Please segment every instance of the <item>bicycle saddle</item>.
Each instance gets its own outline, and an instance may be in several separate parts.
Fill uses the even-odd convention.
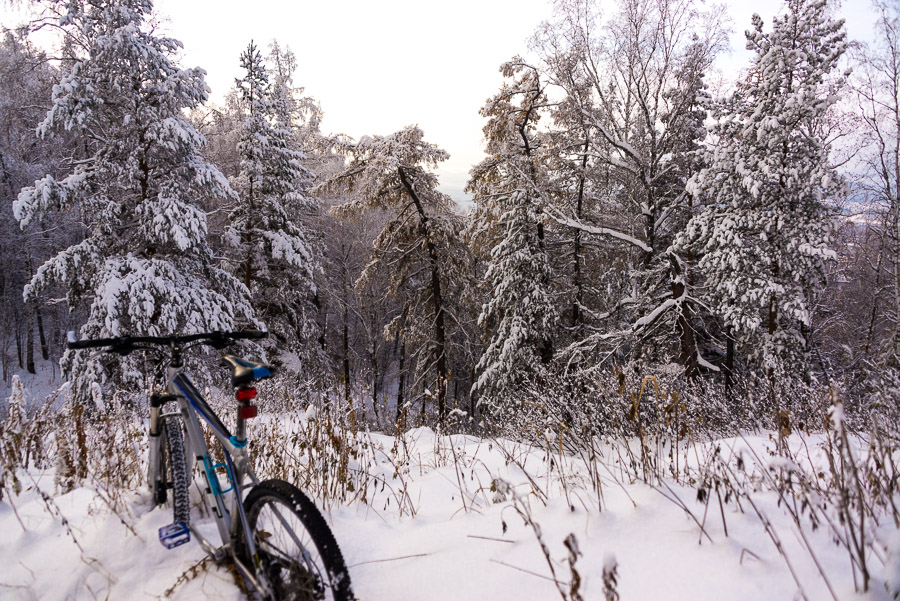
[[[253,361],[242,359],[232,355],[224,355],[223,362],[232,368],[231,384],[235,387],[248,384],[255,380],[263,379],[269,377],[275,372],[275,368],[269,365]]]

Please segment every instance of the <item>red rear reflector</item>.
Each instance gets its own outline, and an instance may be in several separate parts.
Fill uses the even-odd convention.
[[[253,418],[257,416],[257,407],[252,405],[247,406],[239,408],[239,415],[241,419],[248,419]]]
[[[236,399],[239,401],[246,401],[254,399],[257,395],[257,390],[254,388],[249,388],[245,389],[238,389],[236,392]]]

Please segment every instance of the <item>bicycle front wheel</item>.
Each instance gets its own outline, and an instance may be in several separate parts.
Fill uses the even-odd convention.
[[[178,408],[173,402],[163,407],[163,413],[174,412],[161,419],[160,428],[160,441],[158,453],[158,471],[152,484],[155,497],[155,504],[160,505],[166,504],[168,497],[168,491],[172,490],[172,504],[174,521],[188,523],[190,507],[189,500],[189,490],[190,476],[185,455],[184,442],[180,419],[175,412]]]
[[[274,601],[353,601],[349,574],[337,543],[326,522],[314,504],[295,486],[280,480],[267,480],[252,488],[244,502],[249,528],[253,534],[261,566],[274,590]]]

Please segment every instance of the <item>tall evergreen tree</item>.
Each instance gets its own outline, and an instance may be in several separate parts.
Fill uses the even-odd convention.
[[[476,208],[471,215],[469,234],[477,243],[479,238],[486,240],[490,248],[487,271],[485,277],[490,296],[483,306],[479,321],[489,340],[486,350],[478,362],[475,389],[480,395],[480,403],[494,410],[506,410],[520,387],[531,377],[540,377],[553,356],[553,337],[559,318],[552,295],[550,266],[545,240],[542,210],[546,201],[547,176],[541,155],[541,134],[536,128],[547,99],[539,73],[517,58],[501,66],[502,73],[510,80],[497,95],[489,100],[480,112],[489,120],[484,130],[489,157],[474,168],[469,188],[475,195]]]
[[[275,108],[276,118],[280,124],[291,129],[307,157],[303,164],[307,166],[318,161],[314,154],[323,150],[328,144],[327,139],[321,134],[320,127],[323,114],[322,108],[314,98],[303,95],[305,89],[294,84],[294,75],[298,67],[296,56],[288,46],[283,47],[274,39],[269,46],[269,52],[266,58],[267,69],[271,74],[270,78],[272,102]]]
[[[84,338],[132,334],[161,335],[172,333],[231,329],[254,319],[245,286],[215,265],[208,246],[206,215],[197,205],[198,198],[233,196],[229,183],[199,152],[205,141],[183,114],[206,100],[208,92],[202,69],[180,69],[172,59],[182,46],[179,41],[157,35],[147,21],[153,8],[150,0],[70,0],[52,3],[68,43],[60,81],[53,89],[53,104],[38,131],[47,140],[60,131],[73,132],[84,141],[88,158],[74,162],[73,170],[61,179],[48,175],[22,190],[13,209],[23,229],[51,211],[78,211],[87,227],[86,237],[45,262],[25,288],[25,298],[32,299],[54,280],[66,286],[69,307],[89,305],[89,315],[80,332]],[[109,379],[98,363],[71,352],[64,357],[64,366],[71,370],[78,396],[85,399],[90,381]],[[134,359],[113,371],[134,384],[141,380]]]
[[[292,112],[287,91],[274,95],[262,57],[252,41],[240,57],[245,76],[237,82],[244,120],[238,149],[240,157],[240,173],[233,183],[239,194],[239,200],[231,212],[226,227],[226,241],[234,251],[236,273],[250,291],[254,308],[268,326],[282,349],[294,351],[313,350],[306,343],[319,337],[310,330],[315,321],[310,314],[316,290],[314,278],[320,263],[299,218],[315,206],[303,191],[313,176],[302,164],[304,156],[291,129]]]
[[[831,19],[826,0],[789,0],[787,14],[774,19],[772,32],[763,32],[763,20],[755,14],[747,45],[755,54],[749,74],[732,98],[718,109],[715,142],[706,157],[708,165],[692,178],[688,188],[706,207],[677,239],[676,245],[699,256],[698,268],[705,278],[707,304],[719,314],[728,333],[751,349],[757,363],[770,370],[780,361],[803,361],[811,322],[811,303],[824,284],[824,263],[835,256],[829,245],[830,212],[826,202],[840,194],[841,181],[829,164],[829,148],[819,130],[822,120],[837,99],[838,83],[830,77],[847,47],[842,21]]]

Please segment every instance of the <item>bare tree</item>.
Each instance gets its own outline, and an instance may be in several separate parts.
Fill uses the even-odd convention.
[[[691,215],[691,198],[685,184],[697,167],[693,154],[704,137],[705,99],[704,75],[725,42],[722,8],[702,11],[693,0],[627,0],[604,27],[589,0],[558,1],[557,20],[539,30],[534,41],[552,83],[563,92],[565,100],[556,107],[554,119],[570,128],[569,140],[559,148],[573,166],[577,184],[570,189],[568,202],[549,212],[562,227],[578,233],[577,246],[585,234],[614,250],[620,277],[609,285],[618,291],[605,299],[606,306],[592,308],[593,331],[573,343],[565,352],[577,356],[585,352],[628,350],[634,359],[666,361],[671,348],[689,376],[703,362],[695,335],[695,303],[690,288],[690,259],[670,249],[674,236]],[[582,269],[576,258],[576,275]]]
[[[878,37],[871,46],[859,45],[852,54],[856,64],[852,81],[856,94],[860,113],[866,126],[865,150],[862,155],[866,169],[866,176],[863,187],[875,213],[867,224],[870,230],[869,239],[875,243],[874,274],[875,293],[870,296],[872,303],[865,348],[878,351],[884,363],[900,368],[900,188],[900,81],[900,10],[895,3],[878,2],[873,3],[879,14],[876,31]],[[875,340],[879,331],[884,331],[884,338],[877,344]]]

